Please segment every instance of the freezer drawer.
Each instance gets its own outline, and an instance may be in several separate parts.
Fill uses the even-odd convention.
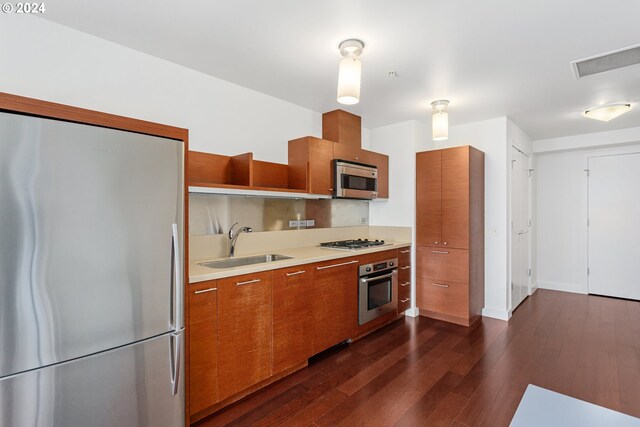
[[[158,426],[184,426],[184,380],[183,369],[178,370],[177,389],[173,388],[172,380],[175,376],[175,371],[172,367],[172,354],[177,344],[183,346],[183,333],[174,338],[168,334],[114,350],[37,370],[27,372],[0,380],[0,427],[13,427],[17,426],[36,427],[63,426],[67,427]]]

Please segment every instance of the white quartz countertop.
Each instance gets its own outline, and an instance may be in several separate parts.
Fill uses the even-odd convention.
[[[391,241],[387,240],[385,245],[370,248],[354,250],[342,250],[326,248],[318,246],[311,246],[296,248],[282,249],[274,251],[252,253],[235,256],[238,258],[263,255],[271,253],[288,256],[293,258],[272,262],[255,264],[223,269],[215,269],[198,265],[199,263],[217,260],[212,258],[191,260],[189,264],[189,284],[258,272],[272,270],[300,265],[356,256],[366,254],[401,248],[410,246],[411,242]]]

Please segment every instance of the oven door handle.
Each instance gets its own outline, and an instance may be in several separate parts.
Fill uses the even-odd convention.
[[[369,283],[367,282],[380,279],[384,279],[394,277],[392,276],[397,275],[397,270],[391,271],[393,272],[384,275],[371,277],[369,278],[360,278],[360,281],[364,283]]]

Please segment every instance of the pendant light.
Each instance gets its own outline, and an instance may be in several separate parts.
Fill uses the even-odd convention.
[[[356,39],[349,39],[340,43],[339,47],[340,52],[344,59],[341,60],[339,68],[337,100],[340,104],[353,105],[359,103],[360,94],[361,72],[361,63],[359,59],[364,47],[364,43]]]
[[[433,108],[432,121],[432,137],[434,141],[443,141],[448,139],[448,114],[447,109],[449,102],[448,100],[438,100],[431,103]]]

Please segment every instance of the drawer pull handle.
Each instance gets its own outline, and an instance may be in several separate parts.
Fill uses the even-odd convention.
[[[347,265],[356,263],[360,262],[358,260],[354,260],[352,261],[326,266],[320,267],[316,267],[317,270],[320,270],[332,268]]]
[[[256,283],[261,281],[261,279],[255,279],[251,280],[242,282],[237,282],[236,285],[239,286],[249,284]]]
[[[293,276],[305,273],[307,271],[303,270],[298,271],[285,274],[288,276]]]
[[[432,283],[433,287],[434,286],[445,288],[448,288],[449,286],[450,285],[442,284]]]
[[[401,250],[400,253],[403,254],[408,253],[410,252],[410,248],[409,250]]]
[[[405,303],[411,300],[409,299],[411,298],[408,298],[400,300],[400,303]]]
[[[404,286],[402,287],[410,285],[410,282],[408,282],[400,284],[400,286]]]
[[[439,251],[433,250],[432,253],[439,254],[449,254],[449,252],[447,251]]]
[[[410,269],[410,266],[405,266],[401,267],[401,270],[405,270]]]
[[[199,291],[194,291],[194,294],[200,294],[215,291],[217,291],[217,288],[207,288],[209,289],[197,290]]]

